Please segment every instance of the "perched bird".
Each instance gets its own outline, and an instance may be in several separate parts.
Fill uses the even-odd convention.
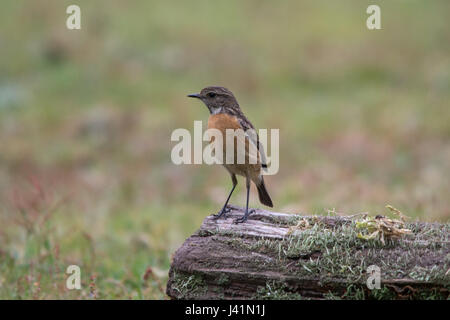
[[[237,184],[236,174],[246,177],[246,187],[247,193],[246,204],[246,208],[244,216],[235,220],[235,223],[245,222],[254,210],[249,211],[248,207],[250,190],[250,181],[253,181],[257,188],[260,202],[266,206],[273,207],[272,201],[266,189],[262,173],[262,168],[266,167],[264,151],[259,141],[258,135],[244,135],[238,135],[231,141],[235,144],[233,149],[234,155],[229,155],[235,160],[228,164],[224,159],[223,164],[231,176],[233,186],[222,209],[215,216],[216,220],[231,210],[227,206],[231,196]],[[212,86],[202,89],[200,93],[192,94],[188,95],[188,97],[200,99],[207,107],[210,113],[208,124],[208,129],[217,129],[222,133],[223,141],[223,159],[227,158],[226,131],[228,129],[236,130],[240,129],[246,132],[249,130],[255,132],[254,127],[242,112],[238,103],[232,92],[223,87]],[[238,142],[239,138],[245,145],[245,150],[240,152],[245,153],[245,162],[239,164],[237,160],[239,151]],[[256,153],[251,151],[256,149]],[[249,161],[253,158],[254,161]]]

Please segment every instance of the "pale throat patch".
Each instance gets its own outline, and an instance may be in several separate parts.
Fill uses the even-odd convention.
[[[211,107],[211,114],[215,115],[223,112],[223,108],[221,107],[217,107],[213,106],[215,107]]]

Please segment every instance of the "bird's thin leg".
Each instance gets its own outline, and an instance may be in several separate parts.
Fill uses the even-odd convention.
[[[247,178],[246,183],[247,192],[246,207],[245,213],[243,217],[239,218],[234,220],[234,223],[242,223],[246,221],[247,221],[249,215],[255,211],[254,209],[253,209],[249,211],[248,207],[249,203],[250,187],[250,180],[251,179]]]
[[[218,219],[224,215],[225,214],[231,211],[231,209],[229,208],[227,208],[228,203],[234,190],[237,185],[237,180],[235,175],[233,174],[231,175],[233,186],[231,190],[223,207],[219,213],[213,215],[214,219]]]

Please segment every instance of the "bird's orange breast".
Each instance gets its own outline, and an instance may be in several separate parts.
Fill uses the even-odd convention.
[[[208,129],[215,129],[220,131],[222,135],[222,142],[224,157],[227,153],[227,143],[228,143],[226,130],[229,129],[233,130],[242,129],[237,118],[234,116],[223,113],[214,115],[210,115],[208,122]],[[236,136],[233,140],[234,145],[232,150],[236,153],[237,140]],[[210,138],[210,142],[212,143],[216,140],[214,135]]]
[[[259,176],[261,166],[259,160],[259,154],[256,154],[257,159],[256,163],[249,164],[249,149],[250,145],[248,139],[241,135],[236,135],[232,141],[234,145],[232,149],[235,155],[231,155],[233,162],[224,164],[227,169],[232,173],[244,176],[248,176],[256,181]],[[224,163],[227,158],[227,147],[228,142],[226,130],[229,129],[235,130],[239,129],[243,130],[237,117],[226,114],[218,114],[216,115],[210,115],[208,122],[208,129],[217,129],[222,133],[223,159]],[[240,165],[238,162],[238,154],[241,154],[244,153],[244,161]],[[244,150],[240,150],[240,145],[238,140],[244,143]],[[215,141],[214,136],[212,136],[210,140],[211,144]],[[252,151],[257,151],[255,146],[254,150]]]
[[[234,116],[223,113],[222,113],[214,115],[210,115],[208,122],[208,129],[217,129],[221,131],[224,136],[225,134],[225,130],[228,129],[241,129],[240,123],[239,123],[238,119]]]

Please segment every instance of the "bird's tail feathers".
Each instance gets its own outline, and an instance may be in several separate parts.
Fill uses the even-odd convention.
[[[261,175],[261,181],[259,185],[257,185],[258,194],[260,202],[265,205],[271,207],[273,207],[273,204],[271,199],[266,189],[263,179]]]

